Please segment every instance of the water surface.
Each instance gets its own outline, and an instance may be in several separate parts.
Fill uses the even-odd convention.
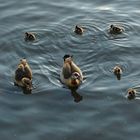
[[[131,140],[137,140],[140,136],[139,130],[140,130],[139,100],[128,100],[125,96],[128,88],[140,85],[139,75],[140,59],[139,33],[140,31],[140,20],[139,16],[140,12],[139,8],[140,0],[129,1],[115,0],[111,1],[107,0],[97,1],[69,0],[65,1],[61,0],[39,0],[22,1],[16,0],[1,0],[0,9],[1,14],[0,21],[0,45],[1,49],[0,54],[0,94],[1,92],[0,101],[1,110],[0,113],[0,139],[5,140],[28,140],[72,140],[89,140],[93,139],[100,140],[124,139]],[[59,80],[59,75],[63,62],[62,57],[66,54],[72,54],[76,63],[81,69],[86,79],[77,91],[79,95],[72,96],[70,90],[63,87]],[[20,59],[24,57],[27,59],[33,71],[33,82],[36,87],[31,95],[24,95],[21,89],[14,86],[14,72]],[[108,29],[111,24],[116,24],[122,26],[126,31],[119,35],[112,35],[108,34]],[[26,31],[35,32],[37,35],[37,40],[33,42],[26,42],[24,39],[24,34]],[[123,73],[119,81],[112,72],[113,67],[119,64],[123,69]],[[83,36],[77,35],[73,32],[74,28],[77,24],[82,26],[85,30]],[[74,99],[78,96],[84,97],[80,102],[76,103]]]

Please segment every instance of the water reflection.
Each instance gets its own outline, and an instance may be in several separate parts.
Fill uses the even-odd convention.
[[[81,96],[76,90],[72,90],[71,88],[71,94],[74,99],[74,102],[78,103],[79,102],[83,100],[83,96]]]
[[[21,89],[24,95],[25,94],[31,94],[33,92],[31,90],[27,90],[27,88],[26,87],[22,87],[17,84],[14,82],[14,86],[16,86],[20,88],[21,88]]]
[[[79,87],[73,88],[69,88],[61,82],[61,80],[59,80],[61,84],[63,84],[63,88],[69,89],[71,91],[71,95],[74,99],[74,102],[78,103],[79,102],[83,100],[83,96],[82,96],[77,92],[78,88]]]
[[[22,87],[23,94],[31,94],[32,92],[28,90],[24,87]]]
[[[121,74],[115,74],[118,80],[121,80]]]

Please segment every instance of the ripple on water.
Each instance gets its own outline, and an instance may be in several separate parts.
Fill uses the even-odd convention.
[[[92,21],[88,21],[90,22],[86,21],[86,22],[82,21],[81,23],[77,24],[76,25],[80,25],[84,30],[83,34],[82,35],[78,35],[75,33],[74,32],[71,35],[68,39],[70,45],[71,42],[73,45],[77,45],[78,44],[81,48],[82,49],[85,51],[87,50],[85,49],[89,50],[92,44],[93,45],[97,43],[95,42],[98,42],[104,39],[105,37],[105,35],[101,28],[96,24]],[[74,31],[75,25],[74,24],[73,29],[73,31]]]
[[[16,47],[16,51],[20,56],[25,57],[27,56],[27,59],[33,59],[39,62],[37,64],[43,76],[44,74],[44,80],[41,82],[50,83],[46,85],[44,84],[42,89],[44,90],[51,87],[53,85],[60,87],[61,85],[59,82],[59,76],[60,66],[63,62],[62,58],[62,54],[68,53],[70,52],[75,55],[78,61],[76,62],[81,64],[81,69],[85,70],[86,76],[86,77],[90,78],[86,85],[85,86],[91,83],[92,83],[92,75],[95,70],[95,73],[99,71],[106,75],[112,75],[112,70],[115,65],[119,65],[122,67],[123,71],[123,77],[128,75],[127,74],[131,72],[132,72],[132,68],[129,68],[129,64],[127,62],[123,62],[122,60],[115,59],[114,63],[112,60],[106,62],[99,59],[104,55],[100,53],[101,49],[100,46],[104,41],[108,39],[105,30],[90,21],[89,22],[81,22],[80,24],[84,29],[85,31],[83,35],[78,35],[73,32],[75,25],[72,27],[68,26],[65,24],[54,24],[45,26],[40,29],[36,29],[36,27],[28,28],[24,28],[23,32],[21,29],[17,29],[17,33],[13,36],[12,36],[13,40],[14,47]],[[24,37],[24,33],[22,33],[26,31],[36,32],[37,36],[37,40],[34,42],[25,42]],[[122,23],[126,31],[132,31],[130,30],[134,29],[130,26]],[[40,55],[41,53],[41,55],[44,60],[40,59]],[[98,74],[93,78],[97,77],[100,75]],[[39,54],[35,54],[38,50]],[[56,51],[58,55],[54,55]],[[13,31],[10,31],[11,35]],[[116,38],[112,38],[113,41]],[[94,59],[98,57],[98,60]],[[95,65],[95,61],[96,63],[96,67],[94,67]],[[129,33],[128,32],[125,34],[127,35]],[[32,56],[29,55],[32,53]],[[58,57],[60,58],[58,61]],[[121,23],[116,23],[119,24]],[[16,41],[16,46],[15,44]],[[22,48],[22,53],[21,51]]]
[[[126,78],[124,77],[126,77],[133,72],[133,68],[130,68],[131,63],[129,62],[124,61],[124,62],[121,60],[117,60],[115,61],[111,62],[113,61],[107,61],[103,63],[99,63],[98,66],[98,70],[103,72],[103,74],[108,75],[106,76],[112,77],[113,72],[113,68],[116,66],[120,66],[120,69],[121,67],[123,74],[122,72],[122,77]]]
[[[129,102],[125,100],[124,95],[128,88],[134,87],[139,84],[139,61],[140,57],[139,40],[139,9],[138,0],[134,2],[127,2],[120,0],[117,3],[113,1],[89,1],[79,0],[75,2],[74,0],[67,1],[61,0],[59,2],[55,0],[52,2],[48,0],[39,1],[35,0],[26,1],[12,0],[10,1],[2,0],[0,7],[1,11],[1,23],[0,27],[1,31],[0,46],[1,47],[0,64],[1,71],[0,76],[0,90],[1,96],[0,100],[1,106],[1,131],[0,133],[1,139],[29,139],[72,139],[77,138],[82,140],[91,138],[100,139],[111,139],[115,138],[124,139],[139,139],[139,113],[138,102]],[[73,55],[75,63],[81,68],[86,79],[77,92],[82,93],[83,99],[79,104],[73,103],[77,96],[73,95],[72,98],[69,89],[64,89],[59,81],[59,75],[63,62],[62,56],[69,53]],[[35,87],[31,96],[24,96],[21,89],[13,85],[14,77],[14,72],[19,61],[23,56],[27,59],[33,71],[33,83]],[[108,34],[107,30],[110,23],[113,24],[118,24],[125,28],[125,32],[119,35],[112,35]],[[29,31],[37,33],[37,40],[34,42],[25,42],[24,35],[25,31]],[[122,78],[119,82],[114,75],[112,70],[115,65],[120,65],[123,70]],[[82,36],[76,35],[73,31],[76,24],[82,26],[85,31]],[[131,114],[129,110],[133,110]],[[28,125],[22,125],[26,123]]]

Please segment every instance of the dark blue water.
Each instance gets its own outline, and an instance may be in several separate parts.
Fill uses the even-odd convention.
[[[22,1],[16,0],[0,0],[0,51],[0,122],[0,140],[65,140],[89,140],[93,139],[100,140],[133,140],[138,140],[140,136],[140,113],[139,106],[140,102],[138,99],[134,100],[128,100],[125,96],[128,88],[139,86],[140,82],[140,74],[139,70],[140,66],[140,47],[139,43],[140,37],[140,0],[129,1],[115,0],[104,0],[100,1],[96,0],[76,0],[69,0],[65,1],[61,0],[26,0]],[[59,79],[59,75],[63,62],[62,58],[65,54],[72,54],[76,63],[81,69],[86,79],[77,91],[78,95],[72,95],[69,89],[64,88]],[[24,57],[27,59],[33,71],[33,82],[36,87],[33,91],[31,95],[25,95],[20,88],[14,86],[14,73],[19,60]],[[108,29],[111,24],[116,24],[121,26],[126,30],[122,34],[116,35],[112,35],[108,34]],[[24,34],[26,31],[35,32],[37,36],[37,40],[33,42],[26,42],[24,39]],[[119,64],[123,69],[121,80],[117,80],[112,71],[113,67]],[[85,30],[83,36],[76,35],[73,31],[76,24],[81,25]],[[83,97],[79,103],[75,102],[77,97]]]

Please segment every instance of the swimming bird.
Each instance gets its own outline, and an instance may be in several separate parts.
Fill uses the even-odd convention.
[[[84,31],[83,28],[77,25],[75,27],[75,31],[73,31],[77,34],[81,34],[79,35],[83,34]]]
[[[109,33],[110,32],[112,34],[119,34],[123,32],[124,30],[122,27],[116,26],[112,24],[113,25],[110,25]]]
[[[63,58],[64,60],[62,69],[60,74],[60,78],[61,82],[67,86],[68,88],[73,89],[77,89],[79,87],[83,80],[83,75],[81,70],[74,62],[72,58],[73,57],[69,55],[65,55]]]
[[[136,90],[131,88],[129,90],[128,88],[127,94],[127,98],[130,99],[134,99],[136,96]]]
[[[114,74],[116,75],[118,80],[120,80],[121,79],[122,69],[120,66],[115,66],[113,69]]]
[[[15,72],[15,85],[22,87],[26,94],[27,93],[31,93],[32,89],[32,71],[28,63],[27,64],[27,60],[24,58],[20,60],[20,63],[19,63]]]
[[[25,32],[25,40],[28,41],[32,41],[36,40],[36,37],[34,33],[30,32]]]

